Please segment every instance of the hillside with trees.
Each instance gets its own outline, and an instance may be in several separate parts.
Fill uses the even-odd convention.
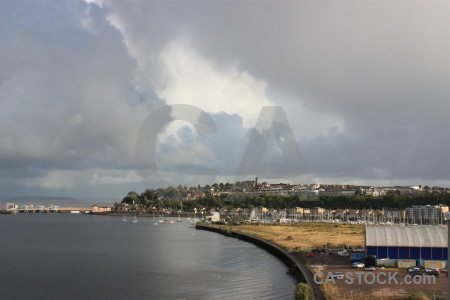
[[[423,205],[428,204],[432,205],[443,204],[450,206],[450,193],[435,192],[425,195],[407,195],[396,193],[376,197],[358,194],[334,196],[322,195],[318,196],[294,195],[266,194],[255,196],[246,192],[252,191],[254,187],[251,182],[238,182],[233,184],[229,183],[215,183],[211,185],[192,187],[183,186],[153,189],[148,189],[139,195],[136,191],[131,191],[122,199],[122,203],[135,204],[140,204],[143,208],[154,207],[158,208],[171,207],[181,207],[185,210],[201,209],[206,207],[225,208],[239,207],[242,208],[250,208],[260,206],[271,208],[281,209],[295,207],[311,208],[312,207],[320,207],[328,209],[372,209],[395,208],[402,209],[415,205]]]

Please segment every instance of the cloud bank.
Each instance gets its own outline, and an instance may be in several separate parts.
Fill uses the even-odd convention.
[[[234,179],[263,106],[281,106],[286,114],[311,178],[318,182],[331,182],[377,184],[424,184],[450,186],[450,164],[446,154],[450,148],[448,136],[450,104],[450,59],[450,24],[446,13],[450,7],[448,1],[341,1],[337,4],[326,1],[194,1],[44,1],[32,3],[25,1],[0,1],[0,187],[4,196],[27,195],[107,196],[119,198],[130,189],[143,190],[147,185],[140,179],[135,154],[137,135],[144,121],[152,112],[165,105],[182,104],[194,105],[210,115],[218,129],[214,134],[200,135],[186,122],[173,122],[161,131],[157,145],[158,168],[170,185],[183,184],[193,177],[201,165],[215,171],[210,182]],[[277,143],[268,143],[269,158],[278,152]],[[280,169],[272,178],[289,179]],[[259,175],[248,173],[248,179]]]

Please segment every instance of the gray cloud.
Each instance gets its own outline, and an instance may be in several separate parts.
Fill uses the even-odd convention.
[[[199,137],[185,127],[159,146],[160,165],[170,171],[190,171],[192,161],[216,170],[218,178],[233,178],[248,141],[248,129],[253,126],[263,105],[280,105],[284,108],[312,176],[318,180],[353,181],[369,183],[379,181],[420,183],[450,185],[450,164],[446,156],[450,143],[446,137],[449,126],[450,88],[447,82],[450,77],[448,1],[386,1],[347,1],[335,3],[327,1],[207,1],[185,2],[157,1],[109,1],[98,5],[81,1],[52,2],[0,1],[0,175],[0,182],[13,194],[25,189],[34,193],[101,193],[111,181],[111,191],[141,187],[132,172],[137,169],[134,159],[134,147],[139,128],[150,113],[165,103],[173,104],[182,100],[207,111],[216,123],[219,132]]]
[[[448,161],[443,154],[450,147],[445,135],[450,125],[447,116],[450,110],[448,77],[450,68],[448,56],[450,45],[448,37],[450,25],[446,14],[449,4],[443,1],[428,3],[417,1],[381,1],[371,2],[347,1],[336,3],[321,1],[284,1],[275,3],[271,1],[217,2],[202,1],[198,6],[191,3],[177,3],[145,2],[141,8],[145,12],[136,16],[129,10],[114,10],[115,18],[128,21],[126,34],[135,44],[145,48],[149,42],[139,38],[142,34],[153,36],[155,26],[147,21],[149,14],[160,26],[164,24],[162,45],[167,41],[167,36],[187,35],[194,41],[197,51],[221,63],[239,62],[240,68],[247,70],[254,76],[266,79],[270,87],[280,95],[276,102],[291,109],[287,112],[299,138],[310,130],[296,118],[306,107],[319,117],[331,113],[338,121],[338,133],[310,137],[302,142],[306,160],[315,177],[342,177],[361,179],[372,179],[384,176],[390,180],[410,178],[427,180],[446,180],[450,178]],[[312,122],[309,127],[320,125]]]

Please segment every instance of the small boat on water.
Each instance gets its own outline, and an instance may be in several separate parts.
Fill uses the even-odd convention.
[[[122,221],[125,222],[127,221],[126,216],[124,214]]]
[[[158,226],[159,224],[160,223],[157,222],[153,223],[153,225]]]
[[[138,221],[137,222],[137,218],[135,215],[134,218],[132,221],[133,223],[137,223]]]

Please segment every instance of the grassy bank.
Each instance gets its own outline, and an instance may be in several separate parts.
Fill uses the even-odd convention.
[[[358,246],[364,244],[364,225],[339,224],[314,222],[300,222],[302,223],[291,225],[238,225],[232,226],[214,225],[220,227],[226,227],[233,231],[249,234],[272,242],[284,248],[292,251],[322,247],[326,245],[329,247],[339,247],[344,245],[351,246]]]

